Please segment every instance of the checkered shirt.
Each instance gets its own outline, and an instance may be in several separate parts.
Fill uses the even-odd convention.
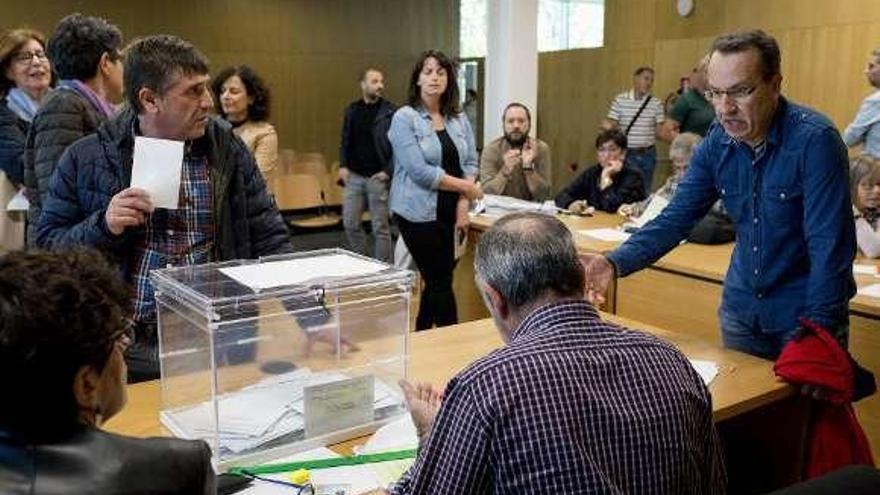
[[[149,274],[151,270],[163,267],[201,264],[211,261],[214,235],[212,189],[207,159],[204,155],[198,155],[188,152],[183,160],[178,210],[157,209],[147,218],[144,235],[137,246],[132,261],[133,282],[136,290],[135,307],[133,318],[136,322],[155,321],[155,301]]]
[[[725,493],[726,479],[720,444],[712,420],[711,395],[685,357],[671,345],[649,335],[604,322],[590,305],[579,300],[551,304],[532,313],[513,334],[508,345],[473,363],[450,381],[432,431],[424,441],[415,464],[390,490],[392,494],[579,494],[583,493],[658,494]]]

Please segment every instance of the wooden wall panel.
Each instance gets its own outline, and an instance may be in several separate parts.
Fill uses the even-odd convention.
[[[567,167],[568,163],[590,164],[596,160],[592,144],[598,124],[615,94],[630,86],[632,70],[641,65],[651,65],[656,69],[655,95],[662,99],[677,88],[679,77],[687,73],[716,36],[724,32],[747,28],[763,28],[776,37],[782,49],[783,93],[794,101],[812,107],[829,116],[841,130],[851,121],[861,100],[872,91],[862,75],[869,51],[880,46],[880,0],[741,0],[734,2],[722,0],[696,0],[695,12],[687,18],[678,17],[672,0],[606,0],[605,29],[605,46],[601,48],[540,54],[539,59],[539,136],[554,147],[554,189],[564,187],[573,174]],[[660,146],[657,151],[661,159],[666,158],[667,146]],[[580,71],[589,71],[586,78],[571,77]]]
[[[458,12],[456,0],[376,0],[369,2],[350,0],[155,0],[148,2],[119,2],[108,0],[82,0],[66,2],[36,0],[5,4],[0,29],[26,24],[48,33],[62,16],[76,11],[105,17],[119,26],[127,40],[153,33],[169,33],[188,38],[207,55],[215,72],[228,65],[245,63],[252,66],[265,78],[273,93],[271,120],[278,129],[281,147],[323,152],[330,163],[337,159],[342,112],[346,105],[360,95],[356,76],[365,65],[374,65],[385,70],[387,96],[398,103],[404,98],[409,71],[417,55],[426,48],[438,48],[454,55],[458,50]]]

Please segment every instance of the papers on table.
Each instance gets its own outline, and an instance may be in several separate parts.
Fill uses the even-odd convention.
[[[267,378],[253,385],[218,398],[216,409],[218,418],[217,427],[220,449],[237,454],[260,446],[290,434],[303,435],[305,426],[304,389],[352,378],[336,372],[313,373],[304,368],[293,372]],[[211,402],[205,402],[195,406],[162,413],[172,421],[171,429],[183,433],[186,437],[210,439],[214,436],[213,406]],[[401,404],[402,399],[398,392],[376,378],[373,382],[373,411]]]
[[[509,213],[523,211],[531,211],[544,212],[550,214],[554,214],[558,209],[553,201],[546,201],[542,203],[529,201],[517,198],[507,196],[486,194],[482,199],[477,201],[472,209],[474,213],[483,213],[489,216],[502,216]]]
[[[718,365],[713,361],[689,359],[690,363],[704,381],[705,385],[709,385],[718,374]]]
[[[880,266],[868,264],[853,264],[853,273],[855,274],[872,275],[876,277],[880,277]]]
[[[29,202],[24,193],[24,189],[19,189],[15,194],[9,201],[6,205],[5,211],[9,212],[20,211],[27,211],[29,207]]]
[[[343,493],[347,495],[359,494],[382,487],[367,464],[315,470],[310,471],[312,481],[318,495]],[[253,484],[239,493],[243,495],[271,495],[292,494],[296,491],[289,487],[265,481],[254,480]],[[284,463],[341,457],[340,455],[324,447],[273,460],[273,463]],[[278,473],[261,475],[267,478],[286,482],[290,482],[290,473]]]
[[[371,454],[390,451],[418,448],[418,439],[415,427],[409,414],[384,426],[375,432],[365,444],[356,450],[356,454]],[[398,480],[409,467],[414,463],[415,458],[368,464],[379,485],[384,487]]]
[[[858,289],[858,294],[864,296],[876,298],[880,298],[880,284],[872,284]]]
[[[626,240],[629,238],[630,234],[614,228],[600,228],[598,229],[592,229],[578,230],[577,233],[583,235],[607,242],[621,242]]]
[[[178,204],[184,148],[184,142],[180,141],[151,138],[135,136],[133,164],[131,179],[131,187],[136,187],[144,190],[149,193],[152,204],[157,208],[177,209]]]
[[[219,269],[220,271],[231,278],[255,291],[282,286],[298,284],[303,284],[309,281],[338,277],[356,277],[376,273],[389,267],[384,264],[367,260],[347,254],[327,254],[329,255],[261,263],[257,263]]]
[[[657,195],[654,195],[647,206],[644,212],[638,217],[632,219],[631,222],[635,227],[640,228],[659,215],[665,207],[669,204],[668,200]]]

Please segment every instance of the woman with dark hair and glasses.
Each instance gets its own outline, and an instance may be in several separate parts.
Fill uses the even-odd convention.
[[[116,113],[114,105],[122,100],[123,90],[122,35],[117,27],[100,18],[77,14],[68,15],[59,22],[47,43],[47,52],[60,80],[57,88],[49,94],[34,118],[25,148],[24,163],[24,180],[30,205],[28,213],[28,245],[35,245],[35,231],[43,204],[48,194],[49,181],[62,154],[70,144],[82,137],[91,134]]]
[[[24,246],[25,229],[24,214],[6,211],[7,204],[23,185],[23,154],[27,132],[34,117],[52,83],[52,71],[45,49],[45,37],[40,33],[30,29],[12,29],[0,35],[0,252],[12,249],[18,249]]]
[[[212,88],[221,116],[232,124],[234,132],[243,140],[253,155],[266,182],[270,183],[278,162],[278,138],[274,126],[268,122],[270,102],[270,91],[261,78],[248,66],[242,65],[227,68],[219,72],[212,82]]]
[[[0,414],[0,491],[7,493],[27,493],[37,495],[76,494],[214,494],[214,476],[210,461],[211,453],[205,442],[166,438],[134,439],[102,431],[101,425],[124,407],[126,400],[124,351],[131,342],[131,324],[127,318],[131,295],[118,273],[97,251],[77,250],[53,253],[35,250],[12,252],[0,258],[0,368],[5,398]]]
[[[466,235],[469,222],[468,212],[471,201],[482,197],[482,189],[474,182],[478,171],[474,134],[467,118],[460,110],[455,64],[442,52],[431,49],[421,55],[411,74],[408,93],[408,105],[400,108],[394,115],[388,135],[393,149],[394,175],[391,188],[390,205],[404,241],[417,265],[425,284],[416,321],[416,330],[457,323],[457,310],[452,285],[456,241]]]

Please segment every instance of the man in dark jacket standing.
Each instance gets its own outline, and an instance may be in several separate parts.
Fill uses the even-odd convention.
[[[130,382],[158,377],[156,310],[148,272],[157,268],[254,257],[292,251],[288,232],[250,153],[225,122],[211,116],[212,97],[209,91],[209,69],[207,59],[189,42],[168,34],[145,37],[128,47],[124,70],[124,84],[128,107],[93,134],[73,144],[65,152],[52,179],[37,230],[37,244],[43,248],[62,249],[84,245],[101,249],[113,259],[134,289],[133,319],[136,324],[136,338],[127,355]],[[130,187],[134,138],[138,136],[186,141],[181,177],[178,210],[154,208],[146,191]]]
[[[109,120],[115,113],[114,103],[121,101],[123,93],[122,35],[117,27],[100,18],[72,14],[61,20],[47,43],[47,51],[60,80],[56,90],[49,94],[32,121],[25,146],[24,161],[24,182],[29,200],[27,241],[29,246],[35,246],[36,228],[44,201],[48,192],[49,181],[62,154],[68,146],[80,138],[95,132],[99,125]]]
[[[383,74],[378,69],[368,68],[362,72],[360,82],[362,97],[348,106],[345,112],[341,139],[339,180],[345,187],[343,210],[344,224],[350,248],[367,255],[365,235],[361,221],[366,201],[370,214],[374,241],[373,257],[390,263],[394,255],[390,231],[388,199],[390,179],[393,175],[390,144],[387,135],[392,117],[396,109],[394,105],[382,97],[384,86]]]

